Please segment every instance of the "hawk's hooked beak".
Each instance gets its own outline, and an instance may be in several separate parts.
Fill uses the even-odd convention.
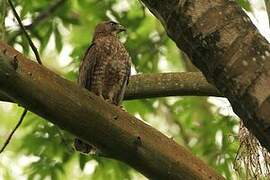
[[[126,28],[120,24],[118,24],[117,27],[117,32],[119,33],[127,30],[126,29]]]

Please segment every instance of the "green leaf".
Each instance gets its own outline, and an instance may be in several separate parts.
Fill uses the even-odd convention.
[[[249,1],[250,0],[236,0],[239,4],[241,6],[247,11],[251,11],[251,5]]]
[[[59,53],[60,53],[63,47],[62,37],[59,31],[59,30],[57,25],[54,29],[55,42],[56,48],[58,52]]]
[[[29,54],[29,52],[30,48],[29,43],[26,37],[24,36],[26,35],[23,35],[21,36],[22,40],[20,44],[21,44],[23,48],[24,54]]]
[[[83,171],[84,168],[86,163],[89,161],[89,157],[85,156],[87,155],[79,154],[79,165],[81,170]]]
[[[40,50],[41,53],[44,51],[48,44],[48,43],[53,31],[53,27],[54,26],[50,25],[49,24],[48,29],[45,34],[41,41]]]

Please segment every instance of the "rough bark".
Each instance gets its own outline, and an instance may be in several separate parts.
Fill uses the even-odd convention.
[[[0,90],[4,92],[16,102],[35,113],[47,119],[53,123],[96,146],[111,157],[125,162],[146,176],[155,179],[223,179],[223,178],[190,153],[176,143],[153,128],[132,116],[115,106],[109,104],[85,89],[81,88],[74,83],[64,79],[47,69],[27,59],[20,53],[5,44],[0,43]]]
[[[203,73],[208,81],[217,87],[218,90],[228,98],[236,114],[243,120],[246,127],[258,138],[262,145],[270,151],[270,60],[270,48],[268,43],[251,22],[249,18],[236,2],[227,0],[172,0],[168,1],[160,0],[142,0],[145,4],[162,23],[168,34],[185,53],[189,56],[192,61]]]
[[[6,102],[10,102],[14,103],[14,99],[10,98],[7,94],[1,91],[0,92],[0,101]]]
[[[158,97],[177,96],[222,96],[215,88],[206,81],[204,77],[201,73],[193,72],[185,72],[181,73],[166,73],[148,74],[136,75],[131,77],[127,90],[125,94],[125,100],[137,99],[141,99]]]

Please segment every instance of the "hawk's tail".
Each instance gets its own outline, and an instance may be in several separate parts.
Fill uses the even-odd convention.
[[[75,138],[74,142],[74,146],[76,150],[81,152],[83,153],[87,153],[85,154],[91,153],[89,152],[95,149],[95,147],[90,144],[89,144],[82,140],[77,138]]]

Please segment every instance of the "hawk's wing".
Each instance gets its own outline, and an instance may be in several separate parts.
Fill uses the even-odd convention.
[[[90,45],[85,53],[84,57],[81,63],[79,70],[78,84],[81,86],[86,88],[90,90],[91,86],[91,83],[93,75],[94,70],[97,62],[98,54],[97,47],[96,49],[95,43],[94,43]]]
[[[81,62],[79,70],[78,83],[80,86],[84,87],[89,90],[91,89],[91,83],[93,78],[93,74],[98,60],[99,53],[100,53],[98,48],[96,47],[95,43],[92,43],[88,48],[85,53],[82,61]],[[88,153],[92,150],[96,148],[90,144],[89,144],[82,140],[77,138],[75,138],[74,145],[75,149],[84,153]]]
[[[131,67],[130,58],[128,55],[128,60],[126,62],[126,72],[124,78],[125,76],[125,78],[122,85],[121,86],[121,92],[120,90],[117,100],[118,98],[118,102],[117,105],[120,105],[124,97],[127,85],[128,85],[131,72]]]

